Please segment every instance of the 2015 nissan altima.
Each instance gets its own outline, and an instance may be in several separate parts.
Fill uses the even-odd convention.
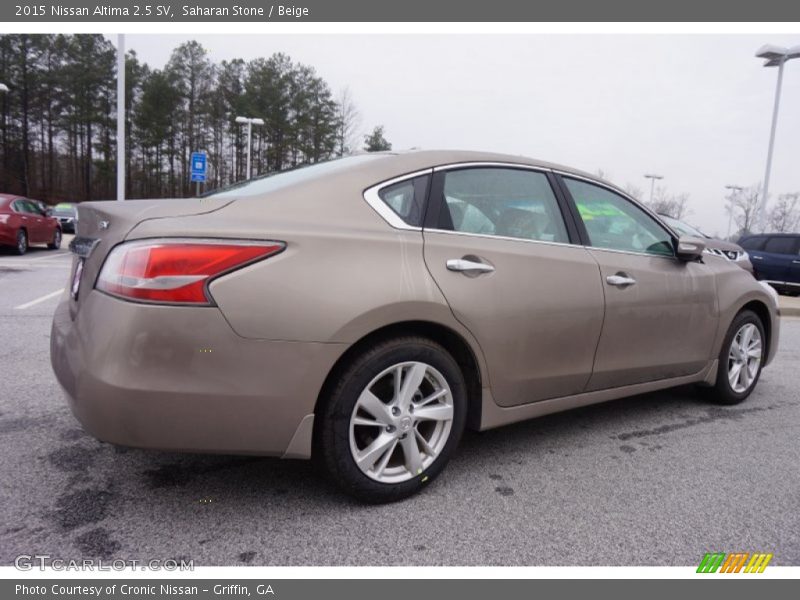
[[[121,445],[195,452],[256,454],[319,459],[342,489],[369,502],[398,500],[431,483],[453,454],[465,427],[481,430],[558,411],[683,384],[705,385],[713,402],[736,404],[748,397],[778,347],[779,323],[774,292],[730,261],[704,251],[703,240],[678,236],[661,219],[613,186],[572,169],[519,157],[471,152],[421,151],[353,156],[248,181],[199,199],[81,203],[70,285],[55,314],[51,342],[52,364],[75,415],[96,438]]]

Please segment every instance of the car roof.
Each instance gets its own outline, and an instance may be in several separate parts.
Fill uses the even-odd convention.
[[[372,154],[387,157],[387,162],[391,162],[399,166],[406,165],[419,165],[419,168],[457,163],[484,162],[514,163],[546,169],[550,169],[593,179],[600,180],[597,176],[563,165],[519,155],[479,151],[457,150],[432,150],[410,149],[411,150],[380,152]]]
[[[524,156],[480,151],[456,150],[428,150],[412,149],[403,151],[394,151],[370,153],[377,159],[354,164],[347,169],[350,173],[357,176],[363,176],[364,183],[375,183],[395,177],[438,166],[462,163],[503,163],[527,166],[556,171],[569,175],[573,175],[601,183],[616,190],[627,197],[629,195],[617,186],[590,173],[556,163],[536,159]]]

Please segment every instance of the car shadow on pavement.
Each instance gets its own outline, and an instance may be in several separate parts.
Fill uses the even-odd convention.
[[[722,419],[738,419],[748,412],[766,410],[766,407],[754,406],[748,408],[722,407],[706,403],[699,392],[690,386],[637,396],[550,415],[484,432],[466,432],[452,462],[445,471],[447,485],[457,484],[461,475],[478,470],[492,470],[499,457],[524,457],[527,463],[558,448],[566,452],[592,443],[614,441],[624,445],[626,441],[635,441]],[[175,492],[191,495],[199,503],[212,504],[223,497],[234,498],[244,510],[249,502],[262,504],[272,498],[290,501],[295,497],[302,498],[304,506],[358,505],[357,502],[338,492],[313,462],[248,456],[184,454],[124,448],[103,444],[114,451],[112,459],[116,476],[131,483],[137,482],[150,492],[149,497]]]

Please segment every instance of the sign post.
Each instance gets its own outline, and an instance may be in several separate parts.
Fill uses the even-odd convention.
[[[206,181],[207,171],[207,154],[203,151],[200,151],[191,153],[191,182],[196,182],[196,195],[200,196],[200,184]]]

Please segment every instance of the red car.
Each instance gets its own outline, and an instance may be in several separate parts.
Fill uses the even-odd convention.
[[[34,201],[18,196],[0,194],[0,245],[13,247],[18,255],[25,254],[31,244],[46,244],[49,249],[59,249],[61,244],[62,234],[58,220],[45,214]]]

